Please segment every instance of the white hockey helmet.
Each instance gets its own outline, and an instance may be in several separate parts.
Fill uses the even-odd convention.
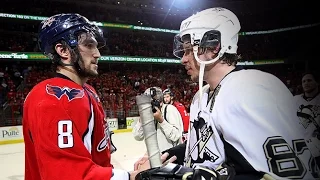
[[[182,21],[180,28],[180,33],[175,36],[175,43],[173,52],[175,56],[181,58],[183,55],[183,48],[180,43],[183,43],[182,39],[188,35],[189,35],[191,45],[201,47],[203,48],[215,46],[220,43],[221,49],[217,59],[219,59],[224,53],[235,54],[237,53],[238,34],[240,30],[240,23],[237,17],[234,13],[227,9],[223,8],[211,8],[204,10],[197,13]],[[209,64],[207,60],[204,64]]]
[[[183,40],[187,39],[193,47],[193,53],[195,58],[200,65],[199,82],[200,98],[202,97],[201,92],[202,91],[203,79],[205,65],[213,63],[220,59],[225,53],[232,54],[237,54],[238,45],[237,47],[238,39],[238,34],[241,28],[240,23],[237,17],[234,13],[227,9],[219,7],[220,8],[210,8],[199,12],[191,16],[183,21],[180,26],[180,33],[175,36],[174,41],[174,48],[173,53],[177,58],[182,58],[184,53]],[[220,50],[217,56],[213,59],[205,60],[201,60],[198,56],[198,48],[204,48],[204,49],[209,47],[214,48],[220,46]]]

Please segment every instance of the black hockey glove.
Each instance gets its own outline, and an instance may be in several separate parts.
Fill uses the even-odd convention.
[[[198,166],[195,168],[190,168],[175,164],[170,163],[163,167],[150,169],[139,173],[136,177],[135,180],[179,180],[177,179],[186,180],[204,180],[202,179],[209,180],[230,180],[234,178],[235,174],[235,172],[233,168],[224,164],[221,166],[216,170],[214,170],[210,168]]]
[[[176,146],[166,150],[162,152],[162,154],[167,153],[165,152],[169,153],[169,155],[165,161],[166,161],[172,157],[172,156],[176,156],[177,158],[177,160],[173,162],[173,163],[181,165],[183,165],[184,158],[185,154],[186,147],[186,143],[182,143],[184,144],[180,144]]]

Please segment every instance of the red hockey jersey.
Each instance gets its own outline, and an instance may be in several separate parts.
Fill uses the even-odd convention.
[[[184,105],[182,103],[178,102],[174,102],[173,104],[178,110],[182,118],[184,130],[184,132],[188,132],[189,124],[189,115],[186,110]]]
[[[25,143],[25,180],[38,180],[42,179],[49,180],[92,180],[103,180],[110,179],[112,175],[112,166],[110,163],[110,135],[102,106],[98,97],[94,89],[88,85],[81,86],[66,78],[56,77],[42,82],[35,86],[28,95],[24,104],[23,127],[23,131]]]

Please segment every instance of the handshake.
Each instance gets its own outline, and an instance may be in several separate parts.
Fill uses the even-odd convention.
[[[209,180],[226,180],[233,179],[235,175],[235,171],[232,167],[225,165],[227,164],[222,164],[221,166],[214,170],[210,168],[206,167],[198,166],[194,168],[190,168],[186,167],[176,164],[170,163],[176,160],[176,157],[174,156],[168,160],[160,167],[150,169],[149,163],[146,156],[145,156],[135,163],[135,170],[139,169],[141,171],[135,175],[135,180],[175,180],[179,179],[184,180],[204,180],[202,179]],[[167,158],[169,154],[165,152],[161,157],[162,161]],[[138,167],[141,162],[143,166]]]

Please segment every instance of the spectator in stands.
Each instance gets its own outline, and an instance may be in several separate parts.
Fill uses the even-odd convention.
[[[163,92],[163,100],[164,104],[170,104],[176,107],[180,114],[183,122],[183,129],[184,133],[186,133],[188,132],[189,122],[189,114],[188,114],[184,105],[178,101],[174,101],[174,93],[169,89],[165,89]]]

